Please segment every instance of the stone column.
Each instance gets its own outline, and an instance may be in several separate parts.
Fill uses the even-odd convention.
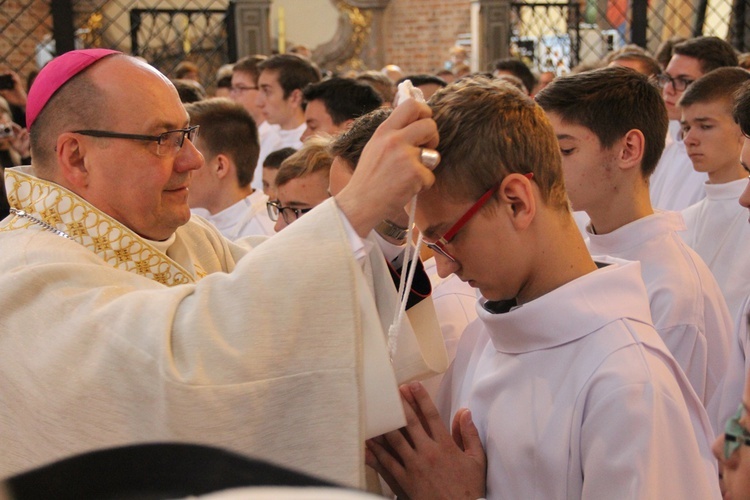
[[[237,58],[255,54],[271,55],[270,7],[272,0],[233,0],[235,19],[235,34],[237,46]]]
[[[511,4],[511,0],[474,0],[472,4],[473,20],[472,38],[473,58],[478,68],[484,69],[493,61],[500,58],[509,56]]]

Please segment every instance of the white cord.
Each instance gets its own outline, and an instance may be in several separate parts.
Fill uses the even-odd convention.
[[[403,322],[413,280],[418,266],[419,256],[419,252],[422,241],[422,234],[420,233],[416,245],[413,244],[410,231],[414,224],[416,205],[416,195],[411,200],[407,238],[407,242],[404,254],[402,269],[408,267],[408,272],[402,272],[400,280],[399,289],[400,304],[398,310],[395,312],[393,321],[389,328],[388,337],[388,352],[391,363],[397,348],[398,338]],[[409,267],[410,250],[414,245],[414,251],[411,263]]]
[[[412,261],[407,273],[402,272],[399,287],[400,306],[394,315],[393,323],[389,326],[388,339],[388,351],[391,362],[396,351],[401,326],[404,319],[406,308],[419,259],[419,251],[422,241],[421,232],[415,247],[411,237],[411,231],[414,226],[417,199],[416,195],[412,198],[409,213],[409,222],[407,226],[407,244],[404,255],[402,269],[409,264],[410,250],[414,246]],[[423,94],[419,88],[413,86],[411,80],[406,80],[399,85],[396,100],[396,106],[407,99],[414,99],[421,103],[425,102]]]

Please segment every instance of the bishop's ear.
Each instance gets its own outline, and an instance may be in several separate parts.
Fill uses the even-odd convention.
[[[536,200],[534,196],[533,182],[530,175],[526,175],[513,173],[506,176],[501,183],[498,193],[501,203],[502,208],[508,212],[514,226],[519,230],[524,229],[529,226],[534,217],[536,210]]]
[[[57,140],[55,148],[59,172],[67,184],[74,187],[82,187],[86,185],[88,181],[88,173],[85,162],[85,143],[78,134],[67,132],[60,135]]]

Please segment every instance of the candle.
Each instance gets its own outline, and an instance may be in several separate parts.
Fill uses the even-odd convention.
[[[285,53],[285,15],[283,7],[279,7],[278,12],[278,50],[281,54]]]

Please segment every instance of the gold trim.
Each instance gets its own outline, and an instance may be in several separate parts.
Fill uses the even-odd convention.
[[[15,169],[5,169],[6,188],[11,206],[32,216],[69,235],[72,239],[96,254],[112,267],[138,274],[168,286],[191,283],[196,281],[191,273],[125,226],[68,190],[56,184],[32,176]],[[45,230],[31,219],[17,216],[6,218],[0,225],[0,232],[27,229]],[[196,266],[199,277],[202,271]]]
[[[337,65],[337,69],[341,71],[345,69],[362,70],[368,69],[361,56],[371,31],[372,13],[353,6],[343,0],[336,2],[336,8],[343,14],[347,16],[352,30],[349,41],[349,43],[353,48],[353,55],[345,61]]]

